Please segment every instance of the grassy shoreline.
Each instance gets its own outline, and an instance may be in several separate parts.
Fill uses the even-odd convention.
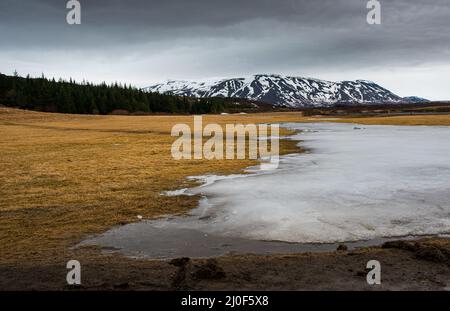
[[[0,130],[5,134],[0,141],[1,146],[2,168],[0,175],[1,186],[0,208],[1,216],[0,263],[10,263],[26,261],[40,261],[55,258],[88,235],[102,232],[113,226],[136,221],[139,214],[147,219],[169,214],[184,213],[197,206],[198,197],[166,197],[159,194],[164,191],[195,186],[185,177],[209,174],[228,174],[237,173],[247,167],[257,164],[256,160],[232,160],[210,161],[204,160],[176,161],[171,158],[170,148],[174,138],[170,136],[171,127],[177,123],[192,124],[192,116],[150,116],[146,117],[92,116],[49,114],[7,109],[0,109]],[[205,116],[205,122],[231,123],[288,122],[305,120],[300,114],[280,114]],[[281,154],[296,152],[300,150],[294,141],[284,140],[280,144]]]

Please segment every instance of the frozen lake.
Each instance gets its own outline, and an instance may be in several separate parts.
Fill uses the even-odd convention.
[[[391,237],[448,234],[450,230],[450,127],[401,126],[362,126],[350,124],[324,123],[309,124],[288,124],[284,126],[303,131],[293,137],[308,149],[307,153],[282,157],[279,169],[267,173],[219,178],[212,176],[206,178],[209,182],[203,186],[188,190],[184,194],[202,194],[204,198],[199,207],[191,212],[191,216],[141,222],[113,229],[83,244],[94,244],[121,249],[127,254],[155,257],[167,257],[181,255],[179,250],[184,247],[192,252],[192,248],[210,248],[205,254],[216,255],[232,250],[239,252],[282,252],[300,250],[308,244],[323,245],[341,242],[378,241]]]

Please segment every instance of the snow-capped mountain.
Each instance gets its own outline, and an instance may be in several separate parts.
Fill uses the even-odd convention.
[[[373,82],[362,80],[334,82],[308,78],[260,74],[245,78],[226,79],[204,82],[170,80],[164,83],[154,85],[143,89],[150,92],[169,93],[191,97],[203,98],[210,97],[221,97],[242,98],[269,103],[278,106],[302,107],[309,106],[331,106],[335,104],[378,104],[403,102],[402,98]]]

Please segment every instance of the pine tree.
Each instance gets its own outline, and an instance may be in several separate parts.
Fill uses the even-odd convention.
[[[129,84],[121,84],[117,82],[108,85],[104,82],[98,85],[85,81],[78,85],[71,77],[68,82],[60,78],[57,82],[54,77],[50,80],[43,75],[38,78],[32,78],[28,75],[22,79],[15,70],[14,76],[0,75],[0,104],[28,109],[69,113],[96,113],[107,114],[119,109],[126,110],[131,113],[136,112],[193,113],[215,113],[223,111],[227,105],[226,99],[195,100],[182,96],[145,92],[136,88]]]

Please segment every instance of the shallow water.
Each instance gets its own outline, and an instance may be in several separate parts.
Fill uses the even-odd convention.
[[[308,153],[282,157],[279,169],[269,172],[244,176],[206,177],[207,183],[203,186],[177,193],[202,194],[204,198],[198,208],[192,211],[190,216],[148,221],[116,228],[83,243],[118,248],[128,255],[162,258],[182,256],[203,257],[220,255],[228,252],[247,253],[277,253],[334,249],[339,242],[354,242],[351,246],[372,245],[391,237],[446,234],[450,232],[450,127],[434,127],[362,126],[349,124],[320,123],[316,124],[287,124],[289,128],[302,130],[294,139],[302,140],[302,145],[308,149]]]

